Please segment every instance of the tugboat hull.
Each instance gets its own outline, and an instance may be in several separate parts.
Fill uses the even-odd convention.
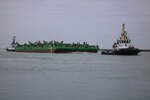
[[[15,48],[6,48],[6,51],[15,52]]]
[[[139,55],[137,54],[141,51],[138,49],[118,49],[120,50],[116,50],[115,49],[114,54],[119,55]]]
[[[104,50],[100,53],[102,54],[107,55],[139,55],[137,54],[141,51],[140,50],[136,48],[132,49],[131,49],[127,48],[129,49],[122,49],[114,50],[116,49],[112,50]]]

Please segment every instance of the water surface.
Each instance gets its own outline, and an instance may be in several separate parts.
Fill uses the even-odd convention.
[[[142,53],[138,56],[112,56],[102,55],[99,53],[75,53],[61,54],[39,53],[25,53],[5,52],[4,50],[0,50],[0,100],[150,100],[150,53]]]

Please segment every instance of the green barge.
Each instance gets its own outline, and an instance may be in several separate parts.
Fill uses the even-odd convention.
[[[14,38],[12,44],[13,46],[10,48],[5,49],[8,51],[23,52],[33,52],[48,53],[63,53],[78,52],[91,52],[95,53],[98,52],[99,48],[99,46],[97,45],[90,45],[86,42],[80,43],[65,43],[62,41],[58,42],[60,41],[48,41],[50,42],[46,41],[31,42],[29,41],[28,43],[20,44],[14,41],[16,40]]]

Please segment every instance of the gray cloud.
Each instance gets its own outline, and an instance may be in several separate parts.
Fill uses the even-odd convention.
[[[63,40],[67,42],[80,41],[86,41],[93,44],[99,44],[103,48],[111,48],[112,43],[113,43],[120,33],[121,29],[120,28],[121,24],[123,23],[127,24],[127,30],[131,38],[136,46],[142,48],[150,48],[148,44],[150,42],[149,38],[150,36],[149,31],[150,33],[150,19],[149,21],[150,14],[149,9],[150,11],[150,5],[149,7],[150,1],[148,0],[91,0],[0,0],[0,47],[4,47],[8,45],[13,35],[16,35],[19,42],[23,42],[41,40]]]

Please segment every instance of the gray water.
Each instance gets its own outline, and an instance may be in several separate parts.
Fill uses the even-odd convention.
[[[142,53],[138,56],[110,56],[102,55],[99,53],[75,53],[61,54],[39,53],[23,53],[7,52],[1,49],[0,54],[0,100],[150,100],[150,53]]]

